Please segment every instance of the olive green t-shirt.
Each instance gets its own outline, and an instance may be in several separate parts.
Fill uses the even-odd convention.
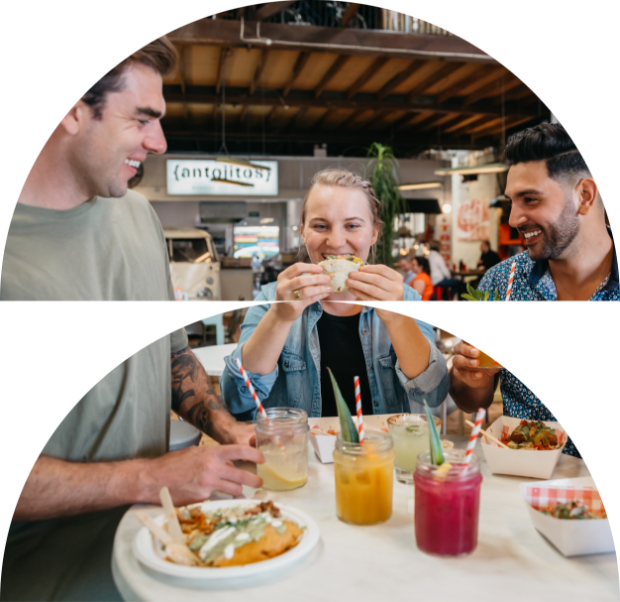
[[[9,229],[2,268],[0,300],[73,300],[77,301],[104,300],[160,301],[174,298],[169,271],[169,262],[163,231],[158,218],[147,199],[136,192],[130,191],[123,197],[114,199],[95,197],[70,210],[56,210],[17,204]]]
[[[65,460],[90,462],[157,457],[168,452],[171,395],[170,374],[170,336],[166,336],[135,354],[112,371],[86,394],[63,420],[43,449],[42,454]],[[116,527],[127,508],[122,507],[76,516],[40,521],[12,523],[7,540],[2,568],[0,600],[120,600],[110,569]]]

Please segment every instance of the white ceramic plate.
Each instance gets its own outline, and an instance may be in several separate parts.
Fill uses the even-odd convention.
[[[158,550],[148,529],[144,526],[137,534],[133,543],[133,551],[140,562],[150,569],[171,576],[190,579],[209,580],[222,580],[262,574],[293,564],[311,551],[319,540],[319,529],[317,524],[305,513],[289,506],[279,504],[275,504],[280,510],[283,518],[290,520],[305,528],[300,542],[295,547],[281,555],[267,560],[242,566],[228,567],[191,567],[175,564],[165,560],[162,552]],[[225,507],[238,506],[251,507],[261,502],[254,500],[221,500],[207,503],[209,510]],[[160,524],[164,524],[164,514],[153,519]]]

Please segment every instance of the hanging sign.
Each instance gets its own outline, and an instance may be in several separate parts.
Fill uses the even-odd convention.
[[[230,164],[213,160],[195,160],[171,159],[167,162],[167,194],[172,195],[258,196],[276,196],[278,192],[278,163],[274,161],[252,161],[252,166]]]

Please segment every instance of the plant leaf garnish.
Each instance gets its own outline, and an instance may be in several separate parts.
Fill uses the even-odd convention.
[[[338,385],[331,370],[327,368],[332,383],[341,429],[341,436],[344,441],[352,443],[359,443],[359,435],[356,427],[353,421],[347,404],[342,395]]]

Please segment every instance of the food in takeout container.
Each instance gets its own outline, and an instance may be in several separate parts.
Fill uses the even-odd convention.
[[[542,421],[541,424],[549,428],[557,440],[553,449],[519,449],[501,448],[497,444],[490,442],[483,436],[481,444],[488,466],[492,473],[546,479],[550,478],[558,462],[567,438],[566,434],[558,422]],[[522,429],[522,419],[500,416],[491,426],[488,430],[489,434],[502,442],[507,440],[515,429]]]
[[[546,538],[565,556],[571,556],[615,552],[614,544],[609,524],[601,498],[591,477],[537,482],[521,483],[520,487],[534,527]]]
[[[327,255],[327,259],[317,264],[323,268],[323,274],[330,276],[330,282],[333,293],[343,293],[349,290],[345,283],[352,271],[358,271],[361,266],[365,265],[365,262],[359,258],[352,255]]]
[[[330,426],[326,428],[322,428],[315,424],[310,430],[309,439],[319,459],[322,463],[333,463],[333,452],[335,448],[336,437],[339,433],[341,429],[336,430]],[[337,416],[334,420],[334,424],[338,425]]]
[[[304,531],[294,522],[283,518],[280,511],[270,500],[250,506],[235,506],[210,510],[208,504],[199,504],[178,508],[177,515],[186,545],[196,558],[197,566],[208,567],[221,567],[240,566],[263,561],[280,555],[297,545]],[[177,562],[177,559],[166,555],[166,561]]]

